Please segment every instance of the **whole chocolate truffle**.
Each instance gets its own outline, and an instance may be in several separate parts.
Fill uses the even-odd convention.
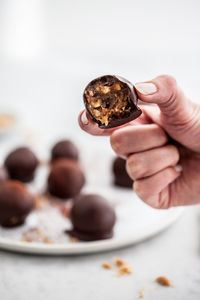
[[[57,159],[62,158],[66,158],[74,160],[78,160],[79,153],[77,147],[69,140],[64,140],[57,142],[52,149],[51,154],[51,160],[54,161]]]
[[[78,195],[80,192],[85,182],[85,177],[83,172],[79,164],[76,162],[72,160],[64,159],[60,159],[55,161],[52,165],[52,166],[48,179],[48,190],[50,194],[54,196],[59,198],[66,199],[72,198]]]
[[[5,167],[1,166],[3,167],[0,167],[0,183],[4,182],[4,181],[8,180],[9,176],[8,177],[8,173]]]
[[[113,229],[116,219],[115,211],[111,206],[106,199],[98,195],[92,194],[86,195],[80,195],[74,199],[74,204],[71,210],[70,216],[73,227],[72,231],[69,234],[81,240],[86,241],[91,241],[111,238],[113,235]]]
[[[11,179],[15,179],[24,182],[28,182],[32,181],[34,177],[35,171],[38,165],[38,160],[34,153],[27,147],[20,147],[11,152],[7,157],[5,161],[5,166],[8,172]]]
[[[28,192],[26,188],[21,182],[8,180],[8,181],[1,183],[0,188],[0,224],[4,227],[13,227],[18,226],[24,223],[25,219],[30,212],[33,208],[34,206],[34,202],[33,198]]]
[[[140,116],[142,112],[137,105],[138,99],[134,86],[130,82],[125,79],[118,76],[108,75],[103,76],[92,80],[86,87],[83,96],[86,109],[91,118],[98,124],[100,128],[104,129],[109,128],[120,126],[135,119]]]
[[[123,159],[119,157],[116,157],[113,162],[112,171],[113,169],[114,179],[114,184],[117,186],[131,188],[133,188],[133,181],[129,176],[126,170],[126,160]]]

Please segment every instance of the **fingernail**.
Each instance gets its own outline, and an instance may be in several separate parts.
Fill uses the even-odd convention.
[[[174,165],[174,169],[178,172],[181,172],[183,169],[181,165],[177,165],[175,167]]]
[[[86,116],[86,111],[84,111],[81,116],[81,120],[82,124],[87,125],[88,125],[89,122],[88,121],[87,114]]]
[[[157,93],[157,88],[155,84],[151,83],[137,83],[136,82],[135,87],[140,93],[145,95],[154,94],[156,91]]]

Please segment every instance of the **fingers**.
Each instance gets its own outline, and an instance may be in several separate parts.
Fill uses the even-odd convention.
[[[165,209],[170,207],[171,206],[170,197],[170,187],[169,185],[179,177],[181,173],[181,169],[177,167],[169,167],[149,177],[142,179],[141,179],[134,181],[134,190],[141,199],[149,205],[155,208],[160,208]]]
[[[145,124],[143,125],[130,126],[119,129],[112,133],[110,140],[113,149],[119,156],[126,157],[130,154],[148,150],[153,148],[160,147],[166,144],[168,139],[165,133],[162,128],[155,124]]]
[[[145,102],[158,104],[159,108],[161,109],[162,113],[165,118],[170,118],[166,121],[169,123],[181,124],[185,124],[191,117],[192,110],[191,103],[178,86],[176,80],[171,76],[167,75],[159,76],[152,80],[147,82],[137,83],[135,85],[140,99]]]
[[[151,176],[166,168],[171,166],[175,166],[178,163],[179,159],[179,154],[178,150],[175,146],[171,145],[165,145],[167,146],[157,148],[142,152],[131,155],[128,157],[126,165],[127,167],[127,171],[130,177],[134,180],[140,179],[146,177]]]

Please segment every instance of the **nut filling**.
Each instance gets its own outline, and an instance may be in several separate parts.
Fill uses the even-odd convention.
[[[114,120],[126,118],[130,116],[132,112],[136,110],[136,107],[131,97],[130,89],[127,84],[119,80],[117,77],[108,75],[109,76],[104,76],[92,81],[87,87],[85,91],[85,100],[87,104],[87,108],[89,112],[100,126],[103,125],[107,126]]]

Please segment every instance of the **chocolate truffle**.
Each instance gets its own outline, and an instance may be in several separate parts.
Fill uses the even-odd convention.
[[[99,127],[103,129],[116,127],[122,125],[135,119],[140,116],[142,112],[137,105],[138,99],[134,86],[130,82],[125,79],[118,76],[106,75],[95,79],[90,82],[86,87],[83,95],[85,107],[88,113],[93,120],[98,123]]]
[[[35,171],[38,165],[38,160],[34,153],[28,148],[26,147],[20,147],[11,152],[7,157],[5,161],[5,168],[6,166],[8,172],[11,179],[15,179],[24,182],[28,182],[32,181],[34,177]]]
[[[8,176],[9,178],[8,173],[5,167],[1,166],[3,167],[0,167],[0,183],[4,182],[4,181],[8,180]]]
[[[86,195],[80,195],[74,199],[74,204],[71,210],[70,216],[73,227],[73,229],[68,233],[72,236],[84,241],[90,241],[106,239],[113,237],[113,229],[116,219],[115,211],[111,206],[106,199],[98,195],[92,194],[88,194]]]
[[[55,144],[53,148],[52,147],[51,156],[51,160],[54,161],[57,159],[62,158],[66,158],[74,160],[78,160],[79,153],[77,147],[69,140],[62,140]]]
[[[83,172],[79,164],[76,162],[72,160],[64,159],[60,159],[55,161],[52,165],[52,166],[48,179],[48,190],[50,194],[54,196],[59,198],[66,199],[72,198],[78,195],[83,186],[85,182],[85,177]]]
[[[113,169],[114,179],[114,184],[117,186],[131,188],[133,188],[133,181],[129,176],[126,170],[126,160],[123,159],[119,157],[116,157],[113,162],[112,171]]]
[[[21,182],[9,180],[0,184],[0,224],[4,227],[13,227],[18,226],[24,223],[25,219],[30,212],[33,208],[34,206],[34,202],[33,198],[28,192],[25,186]]]

